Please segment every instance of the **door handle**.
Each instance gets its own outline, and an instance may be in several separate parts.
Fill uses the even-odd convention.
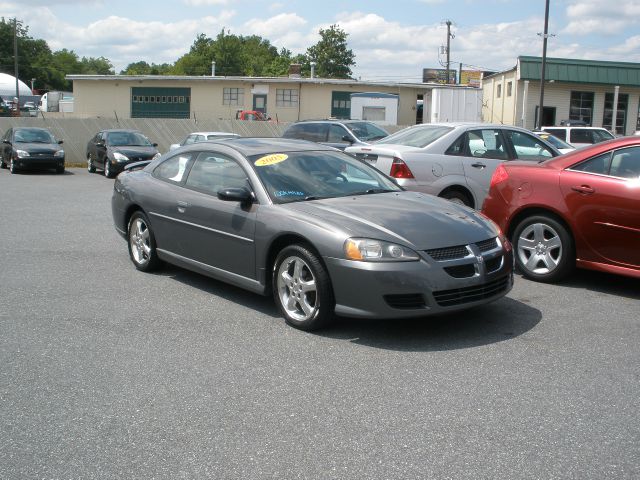
[[[186,209],[187,208],[191,206],[188,202],[180,201],[178,201],[177,204],[177,208],[179,213],[184,213]]]
[[[473,163],[475,164],[471,164],[472,167],[480,169],[486,168],[486,165],[481,163]]]
[[[571,189],[581,194],[587,195],[595,193],[595,189],[587,185],[583,185],[579,186],[572,186]]]

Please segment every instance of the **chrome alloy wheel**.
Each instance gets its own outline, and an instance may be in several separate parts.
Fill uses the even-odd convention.
[[[530,272],[537,274],[547,274],[553,272],[558,266],[563,258],[563,248],[562,241],[559,234],[555,229],[548,225],[543,223],[532,223],[521,232],[517,240],[517,254],[522,265]]]
[[[144,265],[150,261],[151,249],[151,242],[149,229],[143,218],[136,218],[130,230],[129,239],[132,255],[135,262],[139,265]]]
[[[316,280],[309,266],[302,258],[295,256],[289,256],[282,262],[277,274],[277,285],[280,302],[290,317],[297,321],[306,321],[312,318],[316,313],[319,307],[318,302]]]

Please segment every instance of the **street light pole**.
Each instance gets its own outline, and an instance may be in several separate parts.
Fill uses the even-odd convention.
[[[541,128],[542,126],[543,113],[544,101],[544,85],[545,79],[546,57],[547,48],[548,32],[549,6],[550,0],[546,0],[545,7],[545,18],[543,38],[543,48],[541,69],[540,92],[540,98],[537,122],[536,128]]]

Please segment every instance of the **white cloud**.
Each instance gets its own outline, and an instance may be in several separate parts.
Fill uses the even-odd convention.
[[[589,35],[594,33],[614,35],[619,33],[630,26],[640,23],[640,3],[636,0],[621,0],[610,6],[605,4],[600,0],[581,0],[579,1],[574,1],[566,8],[566,14],[569,21],[567,25],[562,31],[563,33],[577,35]]]
[[[66,49],[75,51],[79,56],[106,57],[113,63],[117,73],[130,63],[143,60],[149,63],[174,63],[180,55],[187,53],[198,33],[214,35],[226,25],[230,24],[235,15],[235,11],[224,11],[216,16],[205,16],[200,18],[167,23],[155,21],[139,21],[117,16],[110,16],[82,27],[69,24],[56,17],[49,8],[35,10],[30,18],[30,33],[34,38],[45,38],[52,50]]]
[[[316,42],[309,43],[312,35],[305,32],[304,28],[308,23],[305,19],[294,13],[282,13],[267,19],[251,19],[244,24],[240,34],[246,35],[248,33],[257,35],[269,40],[269,42],[279,48],[286,48],[290,50],[295,54],[304,52],[308,46]]]

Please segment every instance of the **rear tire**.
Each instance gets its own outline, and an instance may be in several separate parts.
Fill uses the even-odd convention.
[[[450,190],[442,193],[439,196],[454,203],[462,205],[473,208],[473,202],[471,198],[465,193],[458,190]]]
[[[330,279],[324,266],[317,255],[304,246],[295,244],[284,248],[278,255],[274,265],[272,282],[274,299],[287,323],[295,328],[307,331],[316,330],[328,324],[333,318],[335,302]]]
[[[0,157],[0,168],[5,169],[9,168],[8,167],[5,161],[4,162],[4,158]]]
[[[572,236],[564,225],[549,215],[533,215],[521,221],[514,231],[512,242],[517,266],[524,276],[530,279],[542,282],[556,282],[570,274],[575,266],[575,254]]]

